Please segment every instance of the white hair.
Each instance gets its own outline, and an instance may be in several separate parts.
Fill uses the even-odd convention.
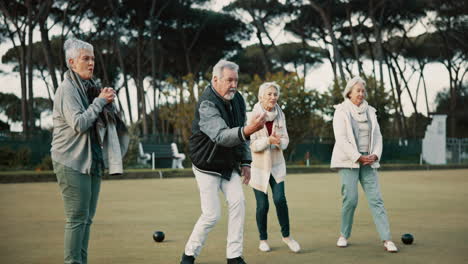
[[[239,68],[239,66],[235,63],[230,61],[224,60],[219,60],[213,68],[212,78],[212,82],[215,76],[219,79],[221,79],[223,76],[223,72],[224,68],[227,68],[232,70],[238,72]]]
[[[349,97],[349,93],[353,90],[352,89],[356,84],[361,83],[365,88],[366,84],[366,83],[361,77],[357,76],[355,77],[354,77],[348,81],[346,86],[344,90],[342,96],[343,94],[344,99],[350,98]],[[365,95],[366,93],[366,97],[367,96],[367,92],[366,91]]]
[[[70,68],[69,61],[70,58],[74,58],[72,59],[78,58],[79,54],[80,54],[80,50],[84,49],[93,52],[93,47],[90,43],[80,40],[73,38],[69,38],[71,39],[67,39],[64,43],[64,48],[66,64],[68,68]]]
[[[280,86],[275,82],[266,82],[262,84],[261,84],[259,88],[258,97],[259,99],[262,98],[266,90],[271,87],[275,88],[278,94],[278,98],[280,94]]]

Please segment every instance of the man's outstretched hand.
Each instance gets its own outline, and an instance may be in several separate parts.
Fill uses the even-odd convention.
[[[264,127],[266,120],[266,113],[261,113],[263,114],[257,114],[254,118],[252,122],[248,125],[244,127],[244,135],[247,137],[259,130],[260,130]]]

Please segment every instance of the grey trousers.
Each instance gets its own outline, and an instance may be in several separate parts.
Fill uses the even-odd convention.
[[[90,175],[81,173],[73,169],[56,162],[53,163],[55,173],[61,190],[62,198],[64,202],[64,207],[66,219],[64,238],[64,264],[87,264],[88,245],[90,234],[90,227],[96,211],[97,204],[100,188],[103,170],[102,164],[93,162],[93,164]]]

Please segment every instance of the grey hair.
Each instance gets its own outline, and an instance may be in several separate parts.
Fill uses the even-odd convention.
[[[348,81],[346,86],[344,90],[342,96],[343,94],[344,99],[345,99],[349,98],[349,94],[352,90],[352,89],[356,84],[360,83],[365,87],[366,87],[366,83],[361,77],[357,76],[354,77]],[[366,94],[365,92],[366,96],[367,96],[367,91]]]
[[[213,66],[212,80],[212,82],[215,76],[219,79],[220,79],[224,76],[222,76],[224,68],[227,68],[232,70],[238,72],[239,68],[239,67],[236,63],[221,59],[223,60],[218,61],[214,67]]]
[[[262,98],[266,90],[271,87],[275,88],[278,94],[278,98],[280,94],[280,86],[275,82],[266,82],[262,84],[261,84],[259,88],[258,97],[259,99]]]
[[[65,54],[65,58],[67,67],[70,68],[69,61],[70,57],[74,59],[78,57],[80,53],[80,50],[83,49],[93,52],[93,46],[89,43],[78,39],[72,38],[65,40],[64,45],[65,46],[63,46]]]

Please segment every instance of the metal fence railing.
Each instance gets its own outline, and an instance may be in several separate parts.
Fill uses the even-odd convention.
[[[0,151],[6,152],[11,151],[17,154],[25,156],[23,157],[15,157],[17,158],[24,159],[24,161],[32,166],[36,165],[41,162],[44,157],[50,155],[51,142],[52,138],[51,133],[47,131],[42,131],[39,133],[33,133],[28,136],[21,133],[6,133],[4,132],[0,134]]]
[[[452,163],[457,164],[468,163],[468,138],[447,138],[446,145],[447,153],[447,163]]]
[[[26,137],[20,133],[0,133],[0,152],[6,154],[1,159],[9,159],[7,153],[19,154],[15,159],[21,159],[30,168],[38,165],[46,157],[50,155],[51,137],[51,132],[40,132]],[[327,164],[330,162],[333,148],[335,142],[333,138],[309,138],[285,151],[285,158],[288,164]],[[419,164],[422,151],[422,139],[416,138],[411,139],[384,139],[382,159],[382,163]],[[468,163],[468,138],[447,138],[446,145],[446,154],[447,164],[464,164]],[[176,136],[171,134],[159,134],[139,138],[140,142],[161,143],[170,143],[175,142],[178,146],[180,152],[186,152],[188,142],[183,142],[180,136]],[[0,161],[0,167],[7,168],[9,163]],[[186,162],[190,163],[188,153],[185,153],[187,157]]]
[[[309,164],[324,164],[330,162],[334,144],[335,142],[333,138],[324,139],[315,138],[311,139],[308,139],[303,143],[298,144],[290,153],[287,158],[288,163],[305,164],[307,163],[306,159],[309,158]],[[404,163],[406,164],[411,163],[415,164],[419,163],[422,147],[422,139],[415,138],[413,139],[388,139],[384,140],[383,144],[382,163]]]

